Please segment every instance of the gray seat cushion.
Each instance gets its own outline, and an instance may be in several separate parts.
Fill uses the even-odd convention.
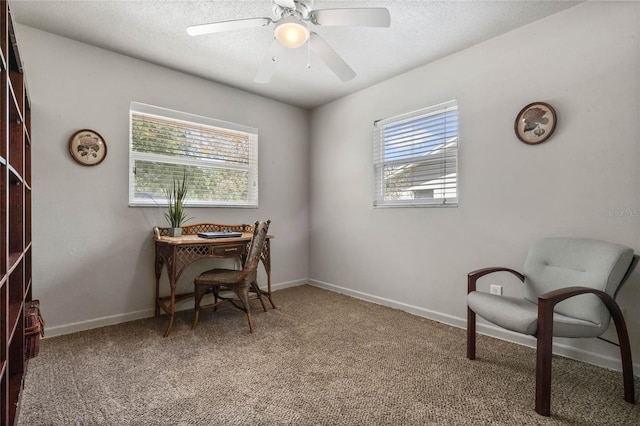
[[[467,299],[468,306],[479,316],[503,328],[523,334],[535,336],[537,331],[538,305],[525,299],[493,295],[488,293],[476,291],[468,294]],[[557,337],[596,337],[603,333],[609,325],[602,326],[591,322],[570,317],[556,312],[554,316],[554,324],[553,335]]]

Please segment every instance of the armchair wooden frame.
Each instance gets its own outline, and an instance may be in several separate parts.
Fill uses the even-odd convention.
[[[537,330],[535,336],[537,340],[536,363],[536,378],[535,411],[544,416],[550,416],[552,353],[553,329],[553,314],[555,305],[564,300],[582,294],[593,294],[600,298],[609,311],[615,325],[619,341],[621,356],[624,392],[624,400],[630,403],[635,404],[633,368],[630,344],[626,324],[621,310],[613,297],[602,291],[587,287],[580,287],[574,286],[548,292],[539,296],[538,301],[538,315]],[[470,272],[468,276],[468,293],[475,291],[477,280],[486,275],[497,272],[508,272],[517,277],[523,283],[526,277],[521,273],[512,269],[503,267],[489,267]],[[476,357],[476,313],[468,306],[467,313],[467,358],[473,361]],[[617,291],[626,280],[638,262],[639,257],[635,255]]]

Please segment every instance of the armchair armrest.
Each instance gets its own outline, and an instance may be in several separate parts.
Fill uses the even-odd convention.
[[[488,274],[496,272],[508,272],[516,276],[520,281],[524,282],[524,275],[512,269],[504,267],[488,267],[486,268],[478,269],[469,273],[468,274],[468,293],[476,291],[476,283],[478,279]],[[467,305],[467,358],[471,360],[475,359],[476,347],[476,313]]]
[[[583,294],[593,294],[599,297],[605,305],[613,318],[621,317],[624,326],[624,321],[621,310],[613,298],[608,294],[602,291],[593,288],[578,286],[572,286],[551,291],[543,294],[538,297],[539,315],[544,311],[544,314],[548,316],[553,314],[553,310],[556,304],[562,301],[575,296]],[[618,324],[616,322],[616,328],[618,328]]]
[[[626,330],[626,326],[622,312],[615,300],[608,294],[602,291],[593,288],[578,286],[573,286],[551,291],[543,294],[538,297],[538,334],[542,325],[552,324],[553,312],[556,304],[562,301],[575,296],[583,294],[593,294],[599,297],[607,308],[614,321],[619,339],[624,338],[628,335]],[[620,331],[624,331],[624,336],[620,336]]]
[[[523,282],[525,278],[523,274],[510,268],[502,267],[488,267],[486,268],[478,269],[468,273],[468,293],[476,290],[476,283],[478,279],[482,277],[491,273],[500,272],[508,272],[514,275]]]
[[[623,370],[624,392],[624,398],[627,402],[634,403],[634,394],[631,352],[627,329],[622,312],[612,296],[602,291],[588,287],[574,286],[551,291],[538,296],[538,322],[536,335],[538,346],[537,352],[539,368],[537,374],[537,380],[541,382],[539,390],[537,385],[536,394],[542,391],[543,386],[550,387],[551,350],[553,331],[553,312],[556,304],[566,299],[583,294],[593,294],[599,297],[606,306],[613,318],[621,350],[621,358]],[[548,405],[539,409],[548,411]]]
[[[608,299],[615,304],[614,300],[607,294],[599,290],[590,287],[572,286],[550,291],[539,296],[539,303],[543,301],[547,304],[554,305],[566,299],[582,294],[590,293],[598,296],[608,307],[607,300]]]

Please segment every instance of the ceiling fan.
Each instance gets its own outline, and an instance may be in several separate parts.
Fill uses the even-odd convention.
[[[264,26],[275,24],[274,31],[274,38],[260,66],[254,79],[256,83],[268,83],[271,79],[275,69],[277,55],[281,46],[294,49],[307,44],[309,50],[322,60],[343,82],[353,79],[356,74],[346,62],[316,33],[309,30],[309,24],[320,26],[347,26],[390,27],[390,14],[386,8],[354,8],[312,9],[312,0],[273,0],[273,11],[276,19],[265,17],[225,21],[189,26],[186,31],[189,35],[194,36],[240,29]]]

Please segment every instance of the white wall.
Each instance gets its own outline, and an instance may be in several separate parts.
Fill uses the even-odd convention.
[[[520,269],[530,242],[547,236],[574,236],[598,238],[625,244],[640,252],[640,168],[639,164],[640,72],[640,3],[588,2],[313,110],[311,124],[311,217],[310,276],[314,284],[400,308],[458,326],[466,326],[466,274],[476,268],[501,265]],[[372,131],[373,121],[449,100],[458,100],[460,117],[459,186],[459,208],[373,208]],[[534,101],[546,101],[556,108],[559,123],[552,138],[537,147],[518,142],[513,130],[515,116],[523,106]],[[619,369],[619,358],[616,347],[594,339],[561,340],[560,353]],[[636,365],[640,362],[640,303],[639,270],[617,297],[626,311]],[[519,285],[507,276],[497,275],[482,283],[486,290],[490,282],[505,285],[505,295],[521,295]],[[513,340],[518,337],[481,325],[480,331]],[[532,345],[534,339],[518,340]]]
[[[154,279],[152,226],[167,226],[161,209],[128,207],[128,143],[129,103],[136,101],[256,127],[259,131],[259,209],[205,208],[191,209],[188,214],[196,218],[191,223],[252,223],[256,220],[270,218],[272,222],[270,232],[276,237],[272,242],[272,283],[282,286],[304,283],[308,274],[308,137],[309,115],[307,111],[63,38],[25,26],[17,26],[17,35],[31,97],[33,154],[33,296],[40,299],[48,336],[153,315]],[[106,139],[108,153],[104,162],[94,167],[84,167],[74,162],[68,152],[68,137],[81,128],[92,128]],[[181,289],[192,289],[193,273],[186,273],[179,284]],[[165,271],[163,275],[164,293],[168,291]]]

